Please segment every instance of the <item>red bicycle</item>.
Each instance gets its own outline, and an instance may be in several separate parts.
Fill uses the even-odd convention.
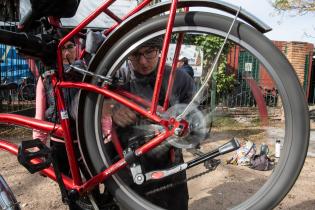
[[[119,18],[108,9],[116,1],[107,0],[58,43],[53,37],[55,30],[47,30],[40,36],[32,36],[31,31],[27,34],[0,30],[0,42],[18,47],[22,53],[41,58],[46,65],[53,67],[45,74],[51,77],[61,123],[53,123],[13,114],[0,114],[0,122],[36,129],[64,139],[71,173],[71,177],[64,175],[55,169],[51,150],[38,140],[25,141],[19,146],[0,139],[0,148],[18,156],[20,162],[32,173],[38,172],[58,182],[65,202],[76,202],[86,196],[94,209],[107,209],[101,205],[107,191],[112,195],[118,206],[124,209],[156,209],[160,208],[146,199],[148,195],[159,191],[168,190],[174,186],[161,186],[145,195],[139,194],[123,178],[125,172],[131,177],[135,185],[140,187],[147,182],[185,171],[190,195],[189,208],[210,209],[219,203],[222,208],[245,209],[271,209],[281,201],[294,184],[302,168],[307,153],[309,134],[309,123],[307,107],[302,90],[294,70],[285,57],[263,34],[271,29],[246,11],[232,5],[216,0],[177,1],[165,2],[147,7],[151,0],[144,0],[124,17]],[[218,94],[222,83],[219,79],[227,61],[225,55],[232,46],[236,46],[253,56],[265,70],[279,92],[278,115],[268,115],[270,107],[266,106],[263,96],[258,90],[257,80],[247,76],[246,81],[253,94],[257,105],[249,108],[250,112],[247,116],[225,106],[224,101]],[[124,64],[133,50],[147,41],[160,36],[164,37],[152,99],[149,101],[130,92],[120,89],[116,73]],[[65,81],[61,55],[62,46],[74,36],[78,34],[94,19],[102,13],[106,13],[118,23],[105,31],[106,38],[89,64],[87,72],[74,66],[71,71],[78,71],[86,75],[82,82]],[[236,139],[250,139],[258,143],[264,142],[271,147],[278,138],[282,144],[281,156],[275,168],[269,172],[256,172],[254,177],[250,175],[250,169],[228,165],[219,165],[216,170],[207,169],[207,163],[214,158],[227,158],[227,154],[239,148],[239,144]],[[151,125],[141,125],[143,130],[154,131],[141,136],[142,142],[123,147],[113,128],[109,142],[101,123],[104,102],[110,99],[129,108],[149,121]],[[204,52],[200,75],[195,78],[198,89],[190,102],[184,105],[168,106],[175,78],[176,64],[183,44],[192,44]],[[32,10],[24,20],[21,29],[28,31],[37,26],[34,21],[41,19],[49,29],[58,29],[58,18],[74,15],[79,1],[65,0],[61,1],[47,1],[41,10]],[[161,144],[169,144],[174,147],[183,149],[184,162],[173,167],[146,171],[142,170],[139,158]],[[63,97],[62,88],[77,88],[81,90],[76,125],[71,125]],[[163,104],[159,104],[159,100],[164,70],[171,42],[176,45],[173,57],[172,68]],[[212,40],[219,40],[220,44],[209,57],[206,45]],[[70,128],[76,126],[79,154]],[[8,187],[2,187],[3,194],[2,199],[12,197]],[[220,14],[207,10],[200,12],[200,7],[219,10]],[[69,4],[63,12],[56,12],[61,5]],[[247,64],[245,69],[247,74],[252,71]],[[246,187],[246,192],[242,193],[237,189]],[[79,165],[78,158],[82,159],[85,164]],[[6,207],[0,198],[0,204]],[[36,152],[29,150],[36,147]],[[197,181],[200,176],[203,182]],[[249,173],[244,177],[244,171]],[[279,115],[285,120],[280,120]],[[105,190],[100,187],[105,186]]]

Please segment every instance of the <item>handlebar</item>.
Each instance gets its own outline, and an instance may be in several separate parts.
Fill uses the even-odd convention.
[[[0,29],[0,43],[8,45],[15,46],[20,54],[22,54],[33,57],[38,58],[39,58],[47,65],[52,65],[56,63],[56,57],[57,41],[52,38],[40,36],[35,36],[35,35],[22,32],[14,32],[6,30]]]
[[[0,29],[0,43],[13,46],[20,48],[24,48],[31,49],[35,51],[37,51],[42,47],[41,44],[41,40],[37,37],[33,35],[29,35],[25,33],[20,32],[22,33],[13,32],[6,30]]]

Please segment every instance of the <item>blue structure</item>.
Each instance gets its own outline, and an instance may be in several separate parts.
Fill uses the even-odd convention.
[[[1,83],[4,83],[4,81],[10,82],[14,82],[18,84],[21,82],[22,78],[31,77],[33,77],[28,65],[27,60],[18,55],[15,48],[7,45],[0,44],[0,79]]]

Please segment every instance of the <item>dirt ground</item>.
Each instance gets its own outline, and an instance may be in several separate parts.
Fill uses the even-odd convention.
[[[198,210],[205,209],[224,209],[235,200],[239,200],[243,196],[247,196],[253,193],[253,189],[261,185],[266,179],[270,172],[255,171],[245,167],[222,164],[211,174],[211,179],[207,176],[195,179],[189,182],[190,190],[190,194],[196,194],[196,196],[190,198],[190,209]],[[0,152],[0,173],[6,180],[12,189],[21,207],[26,210],[31,209],[68,209],[62,202],[57,184],[50,180],[37,174],[32,175],[24,168],[18,164],[16,157],[6,152]],[[311,157],[307,157],[304,167],[296,183],[290,192],[286,197],[275,209],[283,209],[300,210],[305,209],[309,210],[315,208],[315,158]],[[20,139],[24,139],[30,135],[30,132],[19,134]],[[202,187],[207,184],[211,185],[212,189]],[[14,129],[9,133],[14,135]],[[205,197],[205,195],[210,196],[211,199]],[[194,170],[189,175],[194,175]],[[19,142],[13,139],[13,142],[17,143]],[[198,190],[198,192],[193,192]]]

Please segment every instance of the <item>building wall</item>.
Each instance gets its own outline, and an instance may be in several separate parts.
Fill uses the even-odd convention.
[[[293,66],[298,76],[300,83],[303,88],[305,92],[306,98],[308,98],[309,94],[310,77],[311,75],[312,58],[314,46],[313,45],[309,43],[297,42],[291,42],[287,43],[287,53],[286,55],[288,59]],[[308,59],[308,64],[307,62]]]
[[[274,41],[274,43],[285,55],[295,70],[298,77],[300,83],[305,93],[307,99],[309,95],[310,81],[312,69],[312,59],[314,48],[313,44],[302,42],[290,42],[278,41]]]
[[[262,65],[260,65],[260,76],[261,74],[260,82],[261,88],[262,86],[264,90],[265,89],[271,90],[276,88],[274,83],[272,79],[267,72],[264,66]],[[286,42],[284,41],[273,41],[274,45],[282,52],[285,54],[286,50]]]
[[[311,80],[312,64],[312,60],[314,49],[314,45],[309,43],[301,42],[272,41],[275,45],[287,58],[292,65],[296,72],[301,85],[305,92],[306,97],[307,99],[309,95],[309,91]],[[239,47],[233,47],[227,57],[227,68],[229,72],[234,72],[237,79],[237,70],[239,67],[239,61],[235,62],[235,58],[239,58],[240,53]],[[260,73],[259,84],[263,89],[267,89],[272,90],[270,89],[276,88],[271,78],[264,68],[264,66],[260,65]]]
[[[239,59],[240,48],[239,46],[235,46],[231,48],[228,55],[227,56],[227,73],[230,74],[234,74],[236,77],[237,79],[238,74],[237,76],[238,71]]]

